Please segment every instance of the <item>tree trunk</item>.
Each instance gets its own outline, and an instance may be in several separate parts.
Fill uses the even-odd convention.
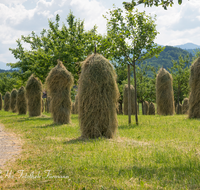
[[[134,76],[135,90],[135,115],[136,125],[138,125],[138,121],[137,108],[137,94],[136,81],[136,74],[135,65],[135,61],[133,62],[134,64]]]
[[[128,63],[128,116],[129,120],[128,118],[128,123],[131,124],[131,101],[130,86],[130,66]]]

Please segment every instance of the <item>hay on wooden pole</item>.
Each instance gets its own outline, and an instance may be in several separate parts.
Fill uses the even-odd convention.
[[[191,91],[189,99],[189,118],[200,118],[200,57],[196,59],[191,66],[190,74],[190,78],[189,83]]]
[[[117,118],[117,114],[116,110],[119,97],[119,92],[118,87],[116,81],[116,74],[112,66],[107,59],[105,59],[102,55],[96,54],[92,54],[83,62],[81,74],[79,80],[78,102],[78,106],[79,120],[81,132],[83,138],[97,138],[103,136],[107,138],[113,138],[116,133],[118,125]]]
[[[188,114],[189,110],[189,99],[188,98],[184,98],[182,106],[182,114]]]
[[[75,97],[74,110],[74,114],[78,114],[78,93]]]
[[[2,110],[3,105],[2,94],[0,92],[0,110]]]
[[[4,111],[9,111],[10,109],[10,99],[11,97],[10,92],[6,92],[4,98]]]
[[[47,96],[45,104],[45,110],[48,114],[50,111],[50,104],[51,98],[48,96]]]
[[[125,84],[123,92],[123,97],[124,111],[124,115],[128,115],[128,84]],[[135,90],[133,86],[134,85],[130,85],[131,102],[131,115],[135,115]]]
[[[150,102],[149,105],[149,115],[155,115],[155,106],[153,102]]]
[[[29,116],[32,117],[36,116],[40,116],[42,112],[42,85],[41,81],[32,74],[29,78],[26,85],[26,96],[28,103],[28,108]]]
[[[179,103],[179,107],[178,104],[177,103],[176,110],[177,115],[178,114],[182,114],[182,104]],[[178,113],[178,108],[179,108],[179,112]]]
[[[27,102],[25,90],[24,86],[21,86],[19,90],[18,89],[17,98],[17,102],[16,100],[17,107],[17,111],[19,115],[26,114],[27,112]]]
[[[67,124],[71,122],[71,117],[70,119],[71,113],[71,88],[73,84],[73,78],[72,74],[68,71],[60,60],[57,60],[57,64],[49,73],[46,79],[47,89],[51,98],[50,108],[53,119],[55,123],[62,124]]]
[[[12,112],[15,113],[17,112],[17,107],[16,103],[17,99],[17,90],[15,89],[13,89],[11,93],[11,97],[10,106]]]
[[[149,115],[149,105],[148,101],[144,101],[143,104],[143,110],[144,108],[143,113],[145,115]]]
[[[156,97],[157,109],[157,113],[160,115],[173,115],[174,113],[174,97],[173,86],[172,84],[173,80],[171,74],[163,68],[161,68],[158,72],[156,80]]]

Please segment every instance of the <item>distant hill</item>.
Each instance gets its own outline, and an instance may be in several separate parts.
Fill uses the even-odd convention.
[[[167,68],[171,68],[173,65],[172,60],[178,61],[180,55],[184,57],[184,55],[185,57],[188,53],[191,60],[192,60],[193,55],[187,51],[180,48],[175,47],[171,46],[165,46],[165,48],[160,54],[158,58],[157,58],[154,56],[153,58],[145,60],[145,62],[146,62],[151,65],[155,67],[155,68],[162,67],[162,66],[167,69]]]
[[[187,44],[173,46],[173,47],[177,47],[183,49],[190,50],[188,49],[193,49],[200,48],[200,46],[192,43],[185,43]]]

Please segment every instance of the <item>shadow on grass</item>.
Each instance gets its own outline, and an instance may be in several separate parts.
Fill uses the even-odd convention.
[[[63,126],[63,124],[59,124],[53,123],[51,124],[45,124],[41,126],[36,126],[32,128],[45,128],[56,127]]]
[[[62,143],[67,145],[68,144],[72,144],[87,143],[93,143],[99,141],[105,140],[107,139],[103,137],[101,138],[90,139],[88,138],[84,138],[80,136],[81,137],[71,139],[67,141],[65,141]]]
[[[18,119],[18,122],[33,121],[36,121],[34,120],[40,121],[38,120],[45,121],[53,119],[49,117],[44,117],[38,116],[36,117],[26,117]]]
[[[129,124],[131,125],[127,124],[128,125],[123,124],[124,125],[120,125],[119,124],[118,129],[131,129],[139,127],[139,125],[133,124]]]

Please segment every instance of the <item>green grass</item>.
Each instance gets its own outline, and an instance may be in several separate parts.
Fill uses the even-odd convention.
[[[77,115],[71,115],[72,123],[69,125],[54,125],[50,115],[46,113],[41,117],[34,117],[22,116],[9,112],[0,111],[0,122],[4,124],[7,131],[12,131],[19,135],[23,141],[23,150],[19,159],[9,164],[6,168],[1,170],[3,172],[0,176],[5,176],[6,170],[13,171],[13,178],[5,178],[0,181],[0,187],[11,189],[84,189],[117,189],[200,189],[200,121],[188,119],[186,115],[162,116],[147,116],[139,115],[139,127],[134,124],[127,126],[128,116],[118,115],[118,121],[119,125],[117,135],[115,139],[106,139],[102,138],[91,140],[81,140]],[[69,178],[52,178],[48,177],[44,170],[50,170],[50,176],[69,176]],[[20,170],[24,170],[24,174],[20,177]],[[134,123],[134,116],[132,116],[132,123]],[[29,177],[31,174],[37,178]]]

